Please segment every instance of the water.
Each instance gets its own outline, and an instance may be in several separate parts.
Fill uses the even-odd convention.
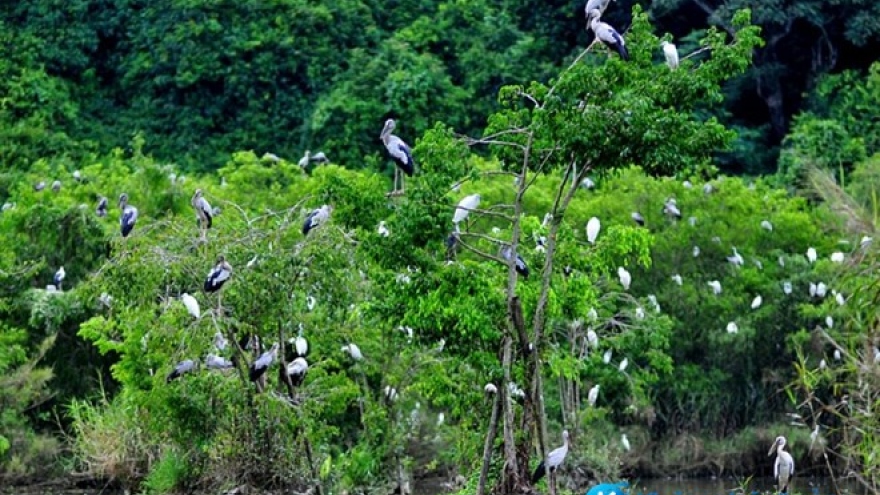
[[[722,495],[741,494],[740,480],[730,479],[713,479],[702,478],[698,479],[683,479],[679,480],[659,479],[639,480],[631,483],[629,495]],[[867,492],[855,482],[839,481],[836,490],[830,478],[800,478],[796,477],[792,480],[789,492],[807,495],[863,495]],[[775,484],[772,478],[753,478],[749,483],[746,493],[761,493],[768,492],[775,493]]]

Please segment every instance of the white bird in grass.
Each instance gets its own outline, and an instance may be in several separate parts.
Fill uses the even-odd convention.
[[[677,206],[677,201],[673,198],[668,198],[665,203],[662,211],[665,215],[673,217],[680,219],[682,216],[681,212]]]
[[[74,172],[72,174],[73,179],[78,182],[82,180],[82,175],[80,171],[81,170],[74,170]]]
[[[826,369],[827,368],[827,364],[825,360],[826,359],[821,359],[819,363],[819,369],[822,370]]]
[[[629,290],[632,281],[631,274],[623,267],[618,267],[618,274],[619,280],[624,289],[625,290]]]
[[[357,345],[353,343],[349,343],[341,348],[342,351],[350,355],[351,358],[356,361],[360,361],[363,360],[363,355],[361,351]]]
[[[249,368],[249,378],[252,382],[256,382],[269,368],[276,358],[280,346],[276,341],[270,349],[271,350],[265,352],[252,363]]]
[[[479,207],[481,199],[481,194],[473,194],[463,198],[458,204],[453,216],[453,222],[456,232],[459,232],[459,225],[462,221],[466,220],[469,215],[470,211]]]
[[[197,319],[200,318],[201,313],[199,303],[194,297],[187,293],[183,293],[180,297],[181,301],[186,308],[190,315]]]
[[[590,407],[595,407],[598,397],[600,389],[600,385],[596,384],[589,390],[588,395],[588,403]]]
[[[704,194],[710,194],[714,192],[714,187],[711,183],[707,183],[703,186],[703,190]]]
[[[182,375],[193,371],[196,367],[196,363],[191,359],[187,359],[177,364],[172,371],[166,378],[166,383],[169,383]]]
[[[806,253],[807,260],[808,258],[809,263],[814,263],[817,259],[817,252],[814,247],[809,247]]]
[[[587,239],[590,244],[594,244],[600,231],[601,225],[600,220],[596,217],[591,217],[587,224],[586,229]]]
[[[787,282],[783,282],[783,290],[784,294],[789,295],[792,293],[792,286],[791,282],[785,281]]]
[[[314,310],[314,309],[316,305],[316,299],[312,296],[307,296],[306,298],[307,310],[310,311]]]
[[[830,260],[835,263],[843,263],[845,258],[845,257],[844,253],[840,252],[835,252],[830,256]]]
[[[587,312],[587,316],[590,321],[596,321],[598,317],[598,313],[597,313],[596,309],[591,307],[589,311]]]
[[[46,185],[45,181],[41,181],[35,185],[33,186],[34,191],[39,192],[45,189]]]
[[[626,434],[622,434],[621,437],[621,443],[626,451],[630,451],[631,447],[630,443]]]
[[[613,356],[613,351],[609,349],[610,350],[606,350],[603,356],[603,363],[606,364],[610,364],[610,362]]]
[[[390,232],[386,226],[385,221],[380,221],[379,225],[377,229],[378,234],[382,236],[383,237],[388,237],[390,234]]]
[[[66,277],[66,273],[62,265],[56,272],[53,277],[53,282],[56,287],[58,291],[62,290],[62,283],[65,277]]]
[[[772,232],[773,230],[773,225],[767,220],[763,220],[760,224],[761,227],[766,230]]]
[[[816,296],[824,298],[826,296],[827,292],[827,286],[824,282],[819,282],[816,287]]]
[[[392,119],[388,119],[385,124],[380,137],[389,153],[395,161],[394,192],[403,191],[405,186],[403,182],[403,177],[399,176],[401,171],[407,176],[413,176],[415,169],[415,164],[410,147],[400,138],[392,133],[396,126],[396,122]],[[400,187],[398,190],[398,183],[400,183]]]
[[[714,280],[707,283],[712,289],[714,294],[717,295],[721,294],[722,290],[722,287],[720,281],[716,280]]]
[[[555,449],[549,453],[546,461],[542,461],[534,472],[531,479],[532,484],[536,483],[547,473],[553,473],[564,461],[569,449],[569,432],[565,429],[562,434],[563,438],[563,445]]]
[[[329,218],[332,211],[332,206],[325,204],[311,212],[306,218],[303,225],[302,230],[303,235],[306,236],[310,233],[310,231],[324,224]]]
[[[729,322],[727,325],[726,329],[729,334],[737,334],[738,332],[738,325],[734,322]]]
[[[761,306],[762,302],[762,297],[761,295],[757,295],[753,300],[751,304],[751,308],[753,309],[757,309]]]
[[[675,45],[667,41],[662,41],[661,45],[667,65],[673,70],[678,68],[679,64],[679,55],[677,49]]]
[[[127,237],[133,229],[136,223],[138,216],[138,212],[137,208],[128,204],[128,196],[126,193],[122,193],[119,197],[119,206],[122,211],[122,214],[120,218],[120,227],[122,236]]]
[[[784,450],[786,443],[785,437],[779,436],[772,445],[768,455],[773,455],[774,451],[776,452],[776,459],[774,465],[774,477],[777,481],[778,489],[779,493],[787,493],[790,480],[794,473],[794,461],[791,455]]]
[[[683,280],[680,274],[676,274],[671,277],[674,282],[679,286],[682,286],[683,284]]]
[[[621,372],[625,371],[628,366],[628,358],[624,358],[620,363],[618,368]]]
[[[602,12],[596,8],[588,12],[588,17],[590,20],[590,27],[593,31],[597,39],[610,48],[615,50],[625,62],[629,59],[629,55],[626,47],[624,38],[620,35],[618,31],[608,24],[600,20]]]
[[[589,178],[585,178],[581,181],[580,186],[581,188],[590,189],[594,188],[595,184],[593,180]]]
[[[693,257],[698,257],[700,254],[700,249],[698,246],[694,246],[692,251]]]
[[[841,293],[837,293],[835,296],[835,299],[838,304],[842,306],[843,305],[846,303],[845,298]]]

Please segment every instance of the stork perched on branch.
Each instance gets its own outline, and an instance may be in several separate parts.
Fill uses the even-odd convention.
[[[610,48],[615,50],[625,62],[629,60],[629,55],[625,45],[625,39],[612,26],[600,20],[602,12],[598,9],[594,9],[589,12],[588,16],[590,19],[590,27],[593,31],[597,39]]]
[[[407,176],[413,176],[415,169],[415,164],[410,147],[400,138],[392,133],[396,126],[396,121],[388,118],[380,135],[381,139],[389,153],[395,161],[394,189],[392,193],[403,192],[404,188],[403,178],[399,175],[402,170]],[[400,187],[398,189],[398,183],[400,183]]]

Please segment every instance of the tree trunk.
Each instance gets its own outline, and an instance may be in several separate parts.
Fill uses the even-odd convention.
[[[497,435],[497,426],[499,414],[501,407],[501,394],[500,391],[494,395],[491,417],[488,430],[485,444],[479,481],[477,489],[477,495],[485,495],[485,487],[487,480],[489,467],[491,460],[495,439]]]

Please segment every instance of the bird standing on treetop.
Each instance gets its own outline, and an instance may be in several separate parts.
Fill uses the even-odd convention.
[[[594,9],[589,12],[590,26],[594,33],[597,39],[604,43],[608,47],[616,50],[624,61],[629,61],[629,55],[623,37],[610,25],[600,20],[601,14],[601,10]]]
[[[57,290],[62,291],[62,282],[66,275],[66,273],[62,265],[56,272],[53,278],[54,285],[56,286]]]
[[[299,387],[303,382],[308,369],[308,362],[302,357],[298,357],[288,364],[285,371],[286,371],[287,379],[292,387]]]
[[[518,254],[517,254],[515,262],[515,268],[516,272],[523,276],[524,278],[528,278],[530,271],[523,258]],[[512,251],[510,246],[504,246],[501,250],[501,255],[505,260],[510,261],[512,255]]]
[[[138,216],[138,212],[137,208],[128,204],[128,196],[126,193],[122,193],[119,198],[119,206],[122,211],[122,215],[120,219],[120,223],[121,233],[123,237],[127,237],[133,229],[136,223]]]
[[[675,45],[667,41],[662,41],[661,45],[664,55],[666,62],[670,69],[674,69],[678,68],[679,64],[679,55],[677,49]]]
[[[385,124],[380,137],[389,153],[395,160],[396,166],[394,180],[394,192],[398,192],[398,182],[400,182],[400,191],[402,192],[404,188],[403,179],[400,175],[401,170],[408,176],[412,176],[415,169],[415,163],[411,152],[411,148],[400,138],[392,133],[396,126],[396,122],[392,119],[388,119]]]
[[[562,464],[567,454],[569,447],[569,434],[567,430],[564,430],[562,434],[564,442],[562,446],[555,449],[549,453],[547,459],[539,464],[532,476],[531,483],[535,484],[548,472],[552,473]]]
[[[610,0],[587,0],[584,12],[588,22],[590,18],[590,12],[594,10],[599,10],[601,15],[607,8],[610,3]]]
[[[218,256],[217,262],[208,275],[204,284],[204,290],[209,293],[215,292],[221,289],[224,284],[231,276],[233,270],[230,264],[226,261],[224,256]]]
[[[332,210],[331,206],[326,204],[314,210],[307,216],[302,229],[303,235],[307,235],[313,229],[321,225],[328,220]]]
[[[194,194],[191,200],[191,204],[195,210],[199,221],[199,225],[201,232],[202,239],[205,239],[206,231],[212,227],[213,210],[210,205],[204,197],[202,189],[196,189]]]
[[[249,379],[253,382],[257,381],[268,369],[275,359],[280,345],[276,342],[271,348],[254,361],[249,368]]]
[[[96,212],[97,216],[102,217],[106,217],[108,212],[108,201],[106,197],[100,196],[98,203],[96,207]]]
[[[772,455],[776,451],[776,459],[774,465],[774,477],[777,481],[778,485],[778,491],[782,493],[787,493],[789,482],[794,473],[794,465],[793,456],[784,450],[786,444],[786,440],[784,436],[778,436],[771,447],[768,455]]]
[[[193,371],[195,367],[195,363],[192,359],[187,359],[177,364],[170,374],[166,378],[166,383],[170,383],[170,382],[186,373]]]
[[[470,211],[479,207],[481,199],[481,194],[473,194],[463,198],[458,204],[453,216],[453,225],[454,223],[456,233],[460,232],[459,225],[462,221],[466,220],[469,215]]]

